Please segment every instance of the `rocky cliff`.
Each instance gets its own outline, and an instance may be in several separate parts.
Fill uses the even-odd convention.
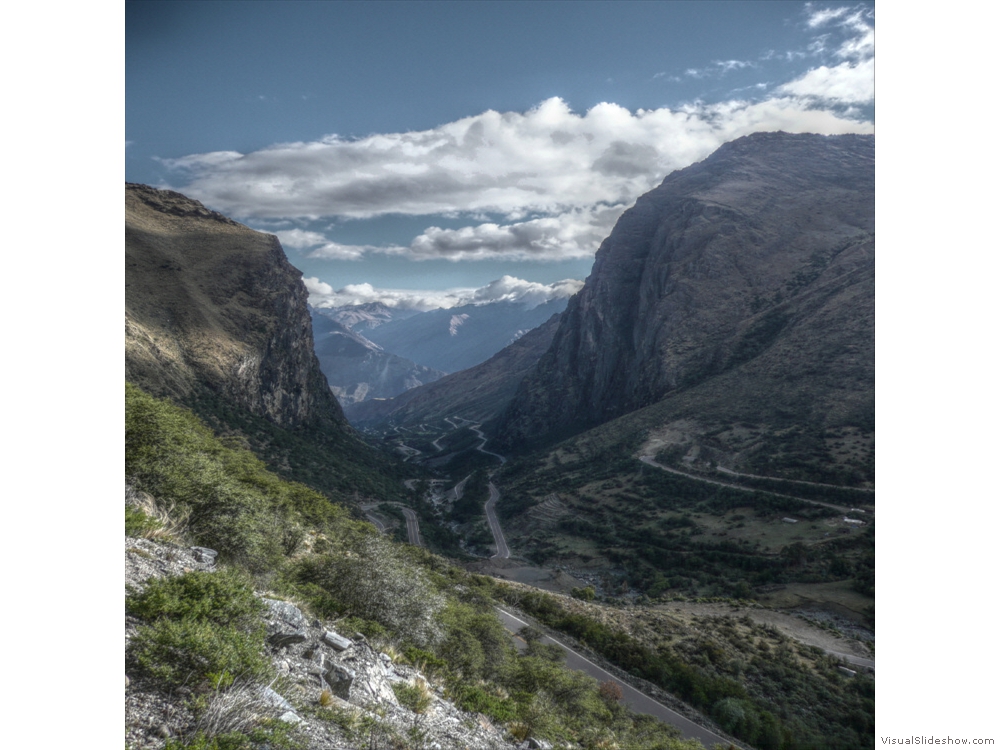
[[[251,230],[178,193],[126,183],[126,378],[153,393],[187,401],[200,389],[206,389],[226,401],[287,428],[314,422],[347,426],[339,405],[330,391],[313,350],[310,318],[300,272],[290,265],[276,237]]]
[[[726,144],[706,160],[672,174],[625,213],[599,249],[592,272],[583,289],[570,302],[551,347],[525,379],[497,426],[502,448],[516,450],[554,441],[652,404],[687,397],[687,414],[727,425],[743,420],[769,428],[851,426],[873,432],[874,352],[874,136],[759,133]],[[667,422],[681,413],[663,414]]]

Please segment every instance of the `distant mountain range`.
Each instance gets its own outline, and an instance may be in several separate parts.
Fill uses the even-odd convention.
[[[405,426],[438,420],[457,415],[475,422],[484,422],[493,418],[504,408],[513,396],[521,379],[547,350],[558,326],[559,316],[554,314],[549,320],[524,335],[486,361],[473,367],[445,376],[435,382],[408,390],[394,398],[369,400],[345,405],[345,413],[352,424],[361,428],[389,424],[396,426]]]
[[[390,398],[423,384],[433,382],[444,376],[444,372],[419,365],[409,360],[384,351],[380,347],[334,319],[312,309],[314,345],[321,369],[326,376],[332,390],[342,405],[373,399]],[[352,321],[363,329],[368,321],[360,316],[355,316]],[[351,313],[341,313],[342,319],[352,320]]]
[[[390,321],[364,330],[363,335],[386,351],[411,360],[421,365],[448,373],[453,373],[482,363],[511,343],[565,309],[567,302],[566,298],[556,298],[531,309],[520,302],[500,301],[484,304],[472,304],[420,313],[402,319],[395,317]]]

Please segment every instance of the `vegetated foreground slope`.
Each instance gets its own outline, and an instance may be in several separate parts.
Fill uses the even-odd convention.
[[[524,452],[656,403],[658,427],[668,432],[682,419],[690,449],[703,444],[730,468],[755,473],[849,484],[873,482],[874,386],[874,137],[760,133],[726,144],[706,160],[672,174],[625,213],[598,252],[593,271],[564,314],[551,347],[525,379],[494,429],[501,450]]]
[[[493,611],[494,584],[416,548],[393,544],[308,487],[280,480],[247,451],[222,443],[188,411],[126,386],[126,571],[171,571],[176,577],[149,582],[126,593],[127,740],[132,748],[169,747],[249,749],[263,744],[276,748],[427,747],[511,748],[531,737],[567,745],[693,750],[698,746],[678,739],[677,731],[650,718],[633,715],[585,675],[565,669],[554,651],[532,646],[520,655]],[[168,563],[191,560],[189,551],[147,545],[142,537],[217,550],[220,570],[189,561],[187,573]]]
[[[401,493],[393,464],[363,443],[347,422],[322,373],[314,352],[310,318],[300,272],[289,264],[276,237],[251,230],[178,193],[126,183],[126,285],[125,346],[126,380],[193,408],[219,431],[233,433],[281,472],[334,496],[358,493],[391,496]]]

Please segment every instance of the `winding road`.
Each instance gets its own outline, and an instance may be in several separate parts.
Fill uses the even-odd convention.
[[[655,717],[678,728],[684,737],[700,741],[705,747],[710,748],[718,744],[729,747],[730,741],[699,725],[627,684],[622,682],[620,678],[604,669],[559,641],[548,636],[543,636],[540,641],[545,644],[553,644],[562,648],[566,653],[565,663],[567,667],[586,673],[601,682],[611,680],[618,684],[622,691],[622,702],[634,711]],[[531,624],[500,608],[496,609],[505,628],[516,635],[520,629]],[[526,644],[521,638],[515,638],[515,642],[519,649],[526,649]]]
[[[640,461],[646,464],[670,473],[685,477],[694,480],[719,486],[741,490],[747,492],[765,492],[774,496],[787,498],[814,505],[830,508],[846,514],[852,509],[847,507],[799,497],[775,492],[770,490],[757,490],[730,483],[697,476],[656,462],[652,456],[639,456]]]

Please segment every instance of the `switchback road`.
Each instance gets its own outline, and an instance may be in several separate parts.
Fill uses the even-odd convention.
[[[564,644],[548,636],[543,636],[541,643],[554,644],[562,648],[566,653],[566,666],[592,676],[600,682],[611,680],[620,686],[622,693],[622,702],[636,712],[653,716],[678,728],[684,737],[698,740],[708,749],[720,744],[728,748],[730,741],[697,724],[627,684],[623,683],[620,679]],[[496,608],[502,622],[507,630],[515,634],[529,623],[506,611]],[[525,647],[523,641],[515,641],[520,649]]]

